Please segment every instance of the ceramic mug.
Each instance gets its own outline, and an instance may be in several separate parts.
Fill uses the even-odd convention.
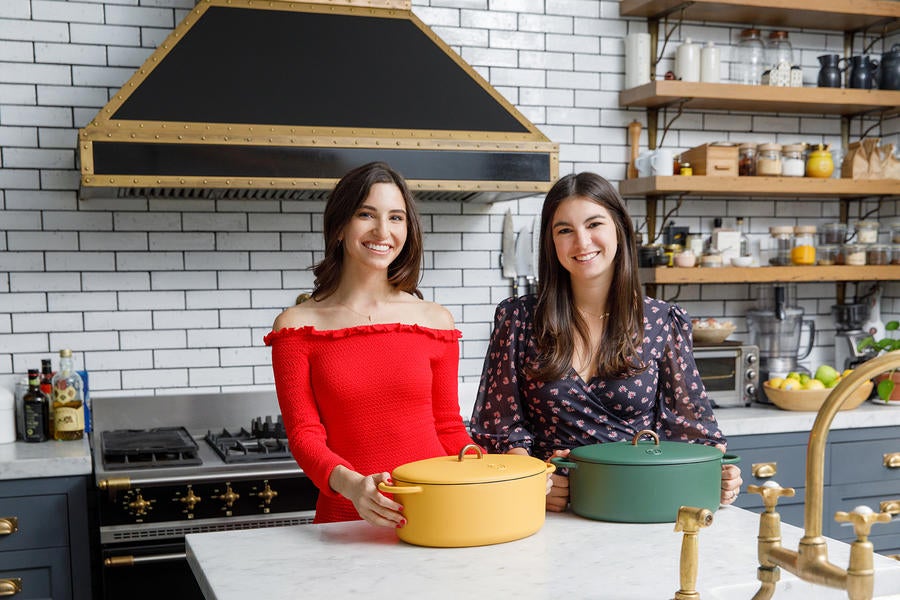
[[[673,157],[673,152],[669,149],[657,149],[644,152],[635,159],[635,163],[640,177],[657,176],[670,176],[674,174]]]

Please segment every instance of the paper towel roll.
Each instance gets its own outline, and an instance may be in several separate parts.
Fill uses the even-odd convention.
[[[625,79],[624,86],[626,90],[650,82],[650,68],[651,62],[650,33],[632,33],[625,36]]]
[[[5,388],[0,388],[0,444],[11,443],[16,441],[15,400],[13,392]]]

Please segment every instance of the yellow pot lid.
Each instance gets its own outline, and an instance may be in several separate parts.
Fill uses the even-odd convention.
[[[552,470],[554,466],[533,457],[511,454],[483,454],[478,446],[468,445],[461,450],[459,455],[439,457],[417,461],[398,466],[392,471],[392,477],[395,482],[445,485],[501,482],[529,477]]]

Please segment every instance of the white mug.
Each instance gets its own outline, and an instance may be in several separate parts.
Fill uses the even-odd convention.
[[[641,153],[635,160],[635,165],[638,171],[639,177],[658,176],[670,176],[674,174],[673,157],[673,152],[669,149],[657,149]]]

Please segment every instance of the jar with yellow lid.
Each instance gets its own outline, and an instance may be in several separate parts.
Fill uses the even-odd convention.
[[[814,265],[816,262],[816,227],[811,225],[809,226],[795,226],[793,246],[791,252],[791,262],[795,265]]]
[[[806,164],[806,177],[827,178],[831,176],[834,170],[834,165],[833,158],[828,145],[818,144],[816,149],[811,151],[808,156]]]
[[[781,152],[782,148],[781,144],[774,143],[760,144],[757,148],[756,176],[762,176],[777,177],[782,174],[782,167]]]

